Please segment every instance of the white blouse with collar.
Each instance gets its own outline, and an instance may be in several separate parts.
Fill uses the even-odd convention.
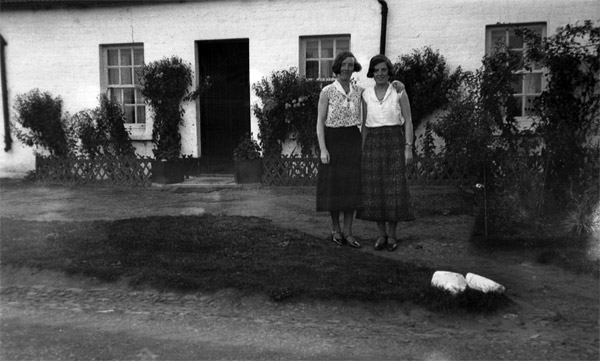
[[[377,127],[403,125],[404,123],[404,118],[403,118],[399,101],[401,96],[404,91],[398,94],[391,84],[390,84],[383,99],[379,100],[376,95],[374,87],[366,89],[363,93],[363,98],[366,103],[367,111],[367,117],[365,123],[366,127]]]

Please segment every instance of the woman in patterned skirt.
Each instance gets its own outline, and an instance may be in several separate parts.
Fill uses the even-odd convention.
[[[412,162],[413,130],[409,99],[405,91],[399,93],[395,92],[389,82],[393,67],[391,61],[383,55],[377,55],[371,59],[367,76],[375,79],[375,86],[363,91],[363,118],[362,135],[363,141],[362,164],[362,207],[356,218],[377,222],[379,234],[374,246],[375,250],[387,249],[393,252],[397,247],[397,226],[399,221],[411,221],[415,219],[404,166]]]
[[[361,98],[362,88],[350,83],[353,73],[362,70],[361,66],[351,52],[342,52],[336,56],[332,68],[337,80],[322,89],[318,105],[317,134],[320,151],[320,161],[318,175],[316,206],[316,211],[326,211],[330,213],[332,223],[331,240],[339,245],[347,244],[352,247],[361,248],[360,244],[352,233],[352,226],[354,215],[361,205],[361,137],[359,127],[361,123]],[[340,214],[343,214],[343,232],[340,225]]]

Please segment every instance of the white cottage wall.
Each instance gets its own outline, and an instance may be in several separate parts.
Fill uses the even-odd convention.
[[[429,0],[410,1],[404,0],[389,0],[388,37],[388,48],[387,52],[394,62],[399,55],[410,53],[414,49],[430,46],[445,56],[451,69],[461,65],[463,69],[472,70],[481,67],[481,60],[485,53],[485,30],[487,25],[541,22],[546,22],[548,35],[553,34],[558,27],[584,20],[598,20],[600,16],[600,2],[596,0],[454,0],[447,1]]]
[[[100,87],[100,65],[99,44],[143,43],[146,63],[166,56],[176,55],[191,63],[195,63],[195,41],[243,38],[249,39],[250,53],[250,84],[254,83],[276,70],[286,69],[299,63],[299,37],[311,35],[351,34],[352,49],[363,63],[379,50],[380,6],[376,1],[368,2],[320,0],[306,1],[210,1],[164,4],[150,4],[131,6],[74,8],[38,10],[11,10],[0,13],[0,31],[9,44],[6,50],[9,104],[13,103],[16,95],[38,88],[63,98],[65,112],[74,113],[83,109],[96,107]],[[182,142],[182,153],[197,156],[199,147],[197,110],[193,102],[184,105],[185,119],[181,126]],[[20,173],[34,168],[34,157],[15,143],[11,152],[4,153],[0,165],[4,173],[13,173],[13,164],[19,164]],[[137,140],[149,140],[151,136],[151,121],[144,130],[134,129],[133,138]],[[136,142],[138,153],[151,156],[152,144]],[[259,133],[256,118],[251,114],[251,127],[254,134]],[[259,101],[251,90],[251,103]]]
[[[146,2],[140,5],[89,7],[74,7],[42,10],[4,9],[0,12],[0,32],[7,42],[6,52],[9,104],[13,104],[16,95],[38,88],[64,99],[64,111],[72,113],[96,106],[100,87],[100,63],[99,44],[143,43],[146,63],[167,56],[176,55],[195,66],[195,40],[249,39],[251,85],[275,71],[299,65],[299,37],[314,35],[350,34],[352,50],[363,65],[363,71],[354,76],[362,86],[373,84],[366,76],[369,58],[379,52],[382,8],[378,1],[334,0],[229,0],[219,1],[204,0],[156,4]],[[485,26],[494,24],[545,21],[550,35],[556,27],[580,20],[596,17],[600,14],[600,4],[595,0],[510,0],[502,1],[480,0],[445,1],[429,0],[412,1],[402,0],[387,0],[388,8],[386,54],[394,61],[400,56],[427,45],[439,50],[452,68],[460,65],[465,69],[479,68],[485,45]],[[12,151],[0,155],[0,176],[21,175],[35,166],[31,148],[25,148],[15,140]],[[185,106],[185,121],[181,126],[183,154],[199,155],[199,122],[196,105],[188,102]],[[151,120],[143,130],[135,130],[134,139],[149,140],[151,135]],[[137,141],[138,152],[151,156],[152,145],[147,141],[144,145]],[[251,113],[251,128],[254,134],[258,133],[257,119]],[[251,89],[251,105],[259,101]]]
[[[453,0],[449,1],[427,0],[412,1],[402,0],[388,0],[389,10],[388,25],[387,54],[393,62],[397,61],[400,55],[412,53],[414,49],[420,49],[427,45],[438,51],[446,58],[448,65],[452,70],[459,66],[466,70],[474,70],[480,67],[482,58],[485,54],[485,33],[487,25],[545,22],[547,26],[547,35],[551,36],[559,27],[585,20],[597,21],[600,17],[600,2],[596,0],[507,0],[503,1],[487,0]],[[434,112],[423,121],[415,131],[417,138],[425,133],[425,126],[427,122],[435,120],[441,112]],[[443,143],[438,139],[436,143],[438,151]]]

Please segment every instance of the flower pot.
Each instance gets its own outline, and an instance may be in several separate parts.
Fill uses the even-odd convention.
[[[184,181],[184,163],[179,158],[174,160],[156,160],[152,161],[152,183],[164,184],[181,183]]]
[[[262,174],[262,158],[255,158],[257,159],[239,160],[235,160],[234,167],[234,176],[235,182],[239,184],[244,183],[260,183]]]

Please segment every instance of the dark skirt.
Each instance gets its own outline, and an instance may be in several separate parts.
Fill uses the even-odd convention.
[[[356,217],[363,220],[392,222],[411,221],[415,219],[405,171],[405,141],[402,126],[397,126],[368,128],[362,157],[362,206]]]
[[[357,211],[361,205],[361,145],[362,141],[359,127],[349,127],[333,128],[325,127],[325,142],[330,155],[330,164],[319,164],[317,185],[316,206],[316,211]]]

